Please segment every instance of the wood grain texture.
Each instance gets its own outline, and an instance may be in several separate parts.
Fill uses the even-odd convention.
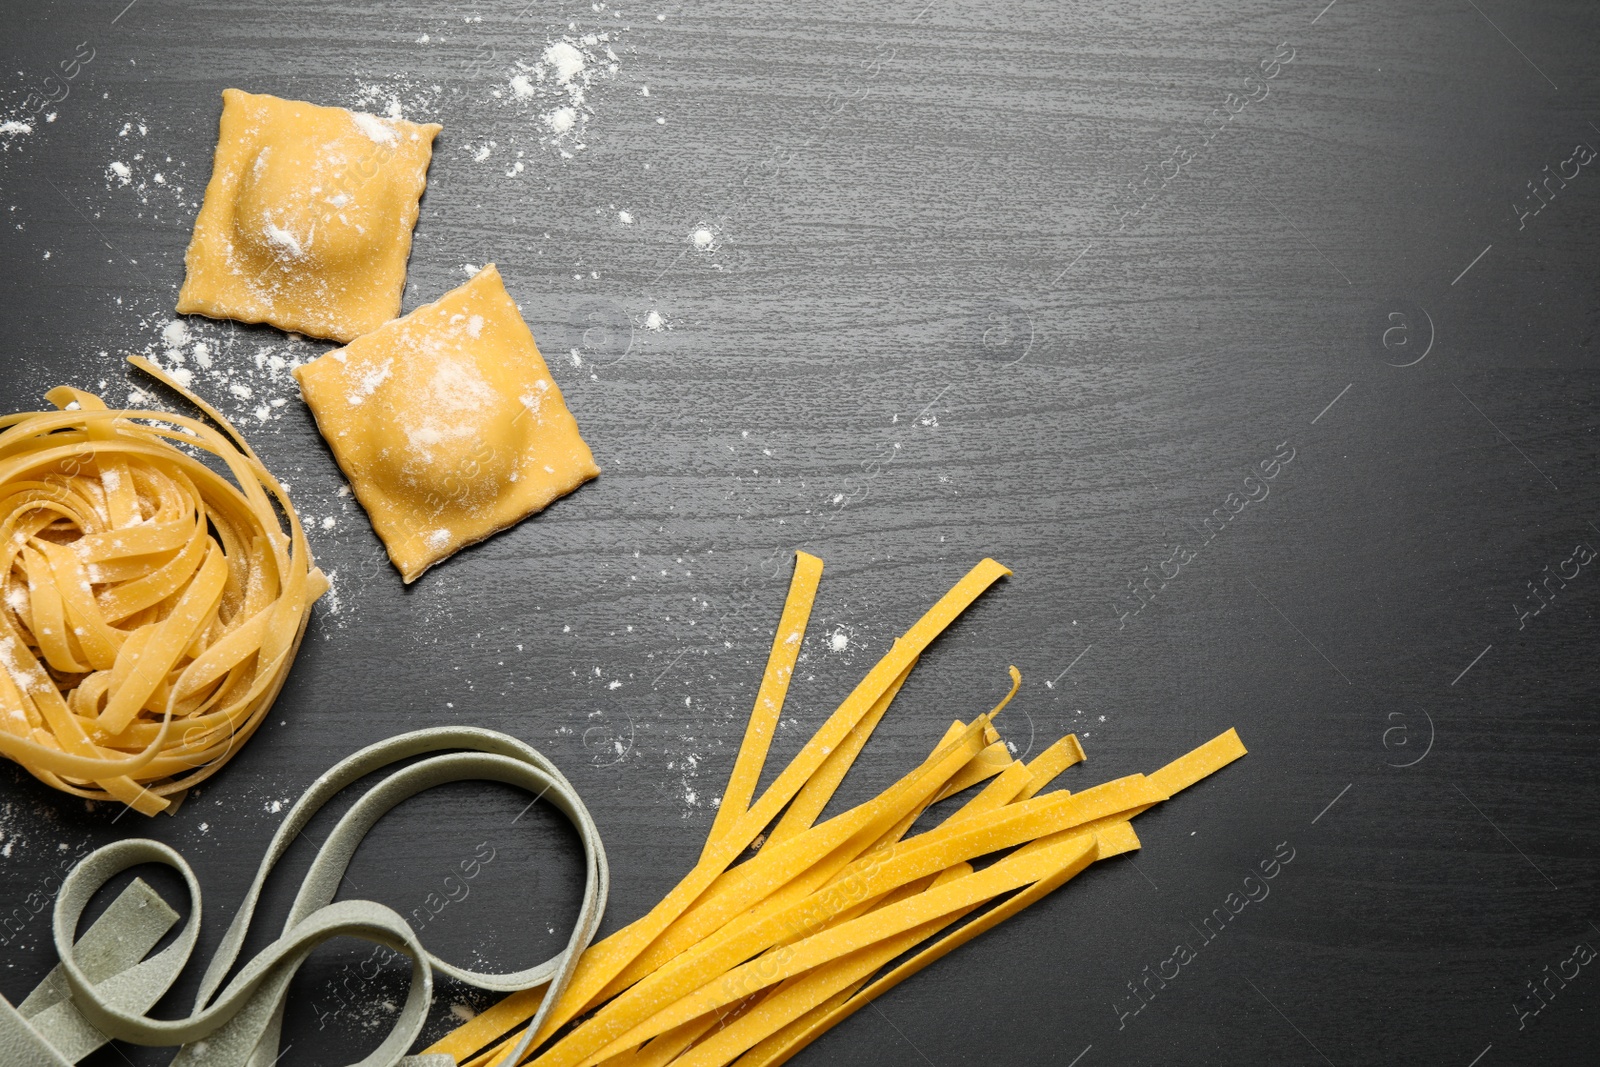
[[[1138,824],[1144,846],[972,943],[842,1025],[796,1061],[819,1064],[1517,1064],[1581,1062],[1597,1036],[1592,967],[1518,1028],[1526,982],[1600,936],[1595,645],[1600,576],[1585,570],[1534,618],[1527,584],[1600,533],[1596,438],[1600,170],[1591,165],[1522,223],[1513,206],[1580,141],[1600,147],[1599,11],[1580,2],[986,4],[975,2],[666,5],[347,3],[1,4],[0,122],[86,41],[95,56],[24,136],[0,136],[0,404],[21,411],[63,380],[126,397],[123,353],[161,350],[225,86],[381,110],[393,95],[411,118],[443,122],[408,274],[407,309],[464,281],[463,264],[499,264],[605,473],[570,498],[402,588],[293,390],[255,357],[310,358],[328,346],[253,327],[191,323],[219,360],[207,383],[316,524],[312,548],[335,578],[270,725],[175,817],[146,821],[70,801],[0,767],[0,992],[15,999],[49,969],[47,914],[33,911],[61,863],[94,844],[146,832],[184,850],[215,902],[201,945],[209,953],[286,801],[344,752],[441,718],[509,730],[555,758],[594,809],[615,863],[608,930],[646,911],[697,854],[740,737],[797,546],[829,564],[772,760],[782,761],[925,606],[985,554],[1016,570],[939,641],[910,680],[837,802],[868,796],[924,752],[947,723],[993,705],[1014,662],[1027,684],[1001,721],[1021,749],[1078,729],[1091,759],[1068,787],[1152,767],[1233,724],[1252,755]],[[576,847],[558,820],[509,790],[451,787],[408,802],[361,850],[347,890],[410,911],[436,908],[447,875],[485,843],[495,857],[422,933],[449,958],[505,966],[553,952],[575,907]],[[357,946],[332,946],[304,970],[286,1031],[287,1063],[344,1064],[375,1044],[406,977]],[[584,149],[566,160],[540,143],[539,101],[518,101],[509,84],[557,36],[611,32],[619,70],[591,86]],[[1296,857],[1213,939],[1196,928],[1284,841]],[[1283,442],[1295,452],[1264,498],[1212,532],[1205,522]],[[442,985],[428,1034],[448,1028],[452,1004],[484,1007],[483,995]],[[164,1063],[165,1053],[118,1047],[86,1063]],[[1174,979],[1150,978],[1181,943],[1195,954]],[[1178,545],[1193,559],[1159,585]]]

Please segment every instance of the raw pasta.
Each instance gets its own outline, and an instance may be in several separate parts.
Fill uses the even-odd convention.
[[[298,519],[284,490],[226,419],[144,360],[131,361],[189,398],[226,432],[185,416],[150,410],[110,410],[97,395],[62,385],[46,394],[58,411],[18,413],[0,421],[0,752],[55,789],[95,800],[119,800],[147,815],[171,808],[186,790],[217,771],[260,724],[280,690],[306,628],[312,604],[329,585],[314,565]],[[231,482],[205,460],[225,466]]]
[[[409,253],[438,124],[421,124],[231,89],[225,90],[213,170],[186,255],[186,276],[177,301],[177,312],[268,323],[280,328],[347,342],[399,315]]]
[[[759,799],[751,800],[820,579],[821,561],[801,552],[752,718],[707,843],[694,870],[647,916],[590,948],[578,964],[572,985],[550,1005],[539,989],[512,995],[427,1049],[468,1067],[509,1067],[525,1061],[541,1067],[765,1067],[783,1062],[825,1030],[907,977],[1045,896],[1094,862],[1141,847],[1128,820],[1246,753],[1232,729],[1151,775],[1130,775],[1077,792],[1041,790],[1085,756],[1077,738],[1069,734],[1026,763],[1012,758],[992,722],[1020,688],[1020,673],[1011,668],[1012,688],[994,709],[969,723],[953,722],[925,761],[877,797],[821,822],[817,820],[928,643],[1006,569],[986,559],[902,637]],[[986,780],[988,784],[930,830],[907,836],[926,808]],[[754,841],[756,855],[730,867],[738,852]],[[787,811],[765,838],[756,837],[788,804]],[[1003,853],[979,870],[970,861]]]

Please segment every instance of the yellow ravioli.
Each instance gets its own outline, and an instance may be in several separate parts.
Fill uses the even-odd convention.
[[[177,303],[178,313],[270,323],[278,328],[348,342],[399,315],[407,261],[438,124],[422,124],[226,89],[212,174],[186,255],[186,275]]]
[[[306,403],[406,583],[458,550],[526,518],[600,473],[528,329],[492,263],[463,286],[295,370]]]

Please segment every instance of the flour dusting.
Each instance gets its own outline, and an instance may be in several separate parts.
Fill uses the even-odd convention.
[[[397,144],[399,140],[399,132],[391,123],[365,112],[352,112],[352,118],[359,129],[367,138],[380,145],[390,145]]]
[[[131,197],[140,205],[133,214],[139,219],[191,226],[205,183],[191,183],[188,178],[188,163],[152,146],[159,143],[164,131],[152,128],[152,123],[136,114],[126,116],[115,128],[115,155],[105,166],[105,189]],[[205,160],[199,167],[209,171],[210,160]]]
[[[589,124],[595,118],[594,101],[596,87],[615,78],[621,66],[617,50],[621,45],[622,27],[613,26],[601,31],[583,32],[576,22],[569,22],[568,32],[548,41],[535,62],[518,61],[503,87],[491,90],[491,97],[506,99],[535,111],[540,144],[555,151],[561,158],[568,159],[587,148],[586,137]],[[603,2],[590,5],[595,14],[605,14],[609,6]],[[513,165],[507,176],[519,175],[524,168]]]

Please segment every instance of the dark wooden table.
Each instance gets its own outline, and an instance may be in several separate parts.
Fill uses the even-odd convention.
[[[10,765],[0,770],[0,993],[19,998],[52,964],[47,915],[27,902],[90,846],[145,833],[181,848],[209,894],[201,957],[209,955],[284,807],[327,765],[360,745],[427,723],[478,723],[515,733],[558,760],[597,814],[615,867],[607,930],[640,915],[683,874],[704,837],[743,728],[797,546],[829,564],[773,760],[785,759],[919,612],[985,554],[1016,569],[925,656],[839,801],[871,795],[923,754],[950,720],[989,708],[1015,662],[1026,686],[1001,723],[1021,751],[1076,730],[1092,757],[1069,788],[1155,766],[1232,725],[1250,757],[1138,822],[1144,851],[1104,865],[886,996],[801,1055],[805,1064],[1533,1064],[1582,1062],[1600,1034],[1600,972],[1569,962],[1600,946],[1597,630],[1600,487],[1595,478],[1600,358],[1600,164],[1579,162],[1600,143],[1600,7],[1578,2],[1267,3],[678,5],[207,3],[5,3],[0,118],[32,129],[0,135],[0,402],[28,410],[61,381],[128,398],[127,353],[166,355],[186,247],[227,86],[443,122],[409,270],[407,309],[462,282],[465,266],[497,262],[606,473],[548,511],[402,587],[277,359],[310,359],[329,346],[254,327],[193,320],[182,344],[197,386],[236,419],[289,484],[333,582],[270,724],[175,816],[146,819],[51,793]],[[382,823],[356,859],[347,891],[415,914],[464,858],[492,854],[467,894],[430,918],[424,939],[448,958],[509,970],[556,950],[576,903],[572,834],[516,791],[462,785],[420,796]],[[405,968],[339,942],[302,971],[286,1028],[287,1063],[340,1065],[375,1044],[404,988]],[[550,145],[550,84],[515,85],[564,36],[591,54],[581,122]],[[1293,858],[1218,934],[1203,922],[1273,855]],[[298,843],[251,946],[265,945],[312,846]],[[490,996],[441,983],[429,1036]],[[169,1053],[117,1046],[86,1062],[164,1064]],[[200,965],[170,1002],[185,1011]]]

